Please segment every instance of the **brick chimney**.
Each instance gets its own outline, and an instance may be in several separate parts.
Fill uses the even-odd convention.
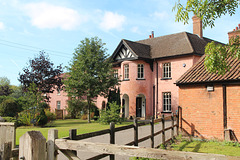
[[[230,38],[238,36],[240,37],[240,24],[237,25],[239,26],[234,29],[233,30],[233,31],[228,32],[229,39],[230,41]]]
[[[153,32],[152,30],[151,35],[149,35],[149,38],[154,38],[154,30]]]
[[[203,37],[202,24],[202,20],[198,17],[195,15],[192,17],[193,23],[193,34],[197,34],[201,39]]]

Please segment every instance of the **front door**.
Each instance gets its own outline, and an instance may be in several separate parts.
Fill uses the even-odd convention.
[[[136,100],[136,117],[141,117],[141,116],[142,112],[141,114],[142,110],[142,97],[137,97]]]

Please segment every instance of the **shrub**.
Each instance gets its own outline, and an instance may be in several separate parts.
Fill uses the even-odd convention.
[[[105,110],[102,110],[101,113],[99,120],[100,123],[104,124],[108,124],[112,122],[119,123],[121,124],[123,120],[121,117],[120,112],[121,107],[120,106],[115,103],[117,102],[112,102],[114,103],[109,103],[109,109]]]
[[[67,110],[69,115],[71,115],[71,118],[76,118],[76,116],[80,115],[80,113],[82,110],[83,106],[83,102],[81,100],[77,99],[72,99],[67,101],[68,105],[68,106]]]
[[[6,97],[6,99],[5,97],[0,105],[0,115],[4,117],[13,117],[18,115],[16,114],[22,110],[21,107],[19,107],[15,99],[11,97]]]
[[[46,115],[48,119],[48,122],[54,120],[56,120],[56,114],[51,112],[49,109],[44,109]]]
[[[47,124],[48,120],[48,118],[45,113],[44,109],[41,109],[40,114],[35,118],[39,120],[38,121],[37,125],[40,126],[45,126],[43,125]]]
[[[21,120],[23,124],[24,125],[28,126],[35,125],[38,123],[39,119],[37,119],[37,114],[33,113],[35,112],[31,110],[26,110],[21,112],[17,115],[19,116],[19,120]]]

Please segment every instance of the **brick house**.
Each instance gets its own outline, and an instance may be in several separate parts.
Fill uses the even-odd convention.
[[[229,129],[231,134],[230,137],[240,139],[240,60],[232,58],[229,58],[227,61],[228,65],[232,68],[223,75],[214,74],[207,71],[204,65],[204,60],[205,56],[203,56],[196,64],[181,77],[177,80],[176,85],[179,86],[179,104],[182,109],[182,123],[183,131],[188,134],[204,138],[225,139],[229,136]],[[230,38],[237,35],[240,36],[240,24],[239,27],[228,33],[229,37]]]
[[[199,60],[204,53],[204,48],[207,43],[213,41],[202,36],[202,22],[194,16],[193,19],[193,34],[187,32],[183,32],[159,37],[154,37],[154,34],[150,35],[148,39],[137,41],[121,40],[111,57],[113,61],[114,73],[120,80],[120,88],[122,105],[125,106],[123,110],[124,116],[128,118],[131,116],[133,117],[148,118],[152,116],[158,116],[161,114],[167,114],[172,112],[176,112],[179,98],[178,93],[178,87],[174,84],[178,78],[182,75]],[[97,104],[98,108],[104,108],[107,100],[102,97],[97,97]]]

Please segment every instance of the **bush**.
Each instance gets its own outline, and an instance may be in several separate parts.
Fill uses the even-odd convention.
[[[22,109],[23,108],[19,107],[15,99],[11,97],[5,97],[2,101],[2,103],[0,105],[0,116],[5,117],[14,117],[18,115],[16,114],[22,110]]]
[[[69,115],[71,115],[71,118],[76,118],[76,116],[79,116],[81,111],[82,111],[83,106],[83,102],[81,100],[77,99],[72,99],[67,101],[68,105],[68,106],[67,110]]]
[[[121,106],[117,105],[116,102],[112,102],[114,103],[109,103],[109,109],[105,110],[102,110],[101,113],[99,120],[100,123],[104,124],[108,124],[112,122],[119,123],[121,124],[123,122],[123,118],[122,120],[120,113]]]
[[[38,121],[37,125],[40,126],[45,126],[43,125],[47,124],[48,120],[48,118],[45,113],[44,109],[41,109],[40,114],[35,118],[39,120]]]
[[[24,125],[28,126],[35,125],[38,123],[39,119],[37,119],[37,114],[36,114],[31,110],[26,110],[24,111],[23,111],[18,114],[19,120],[21,120],[23,124]]]
[[[46,115],[48,119],[48,123],[50,121],[56,120],[56,116],[54,112],[53,114],[49,109],[44,109]]]
[[[17,119],[14,117],[3,117],[1,118],[5,119],[6,122],[11,122],[16,123],[14,124],[18,127],[24,124],[20,121],[22,120]]]

